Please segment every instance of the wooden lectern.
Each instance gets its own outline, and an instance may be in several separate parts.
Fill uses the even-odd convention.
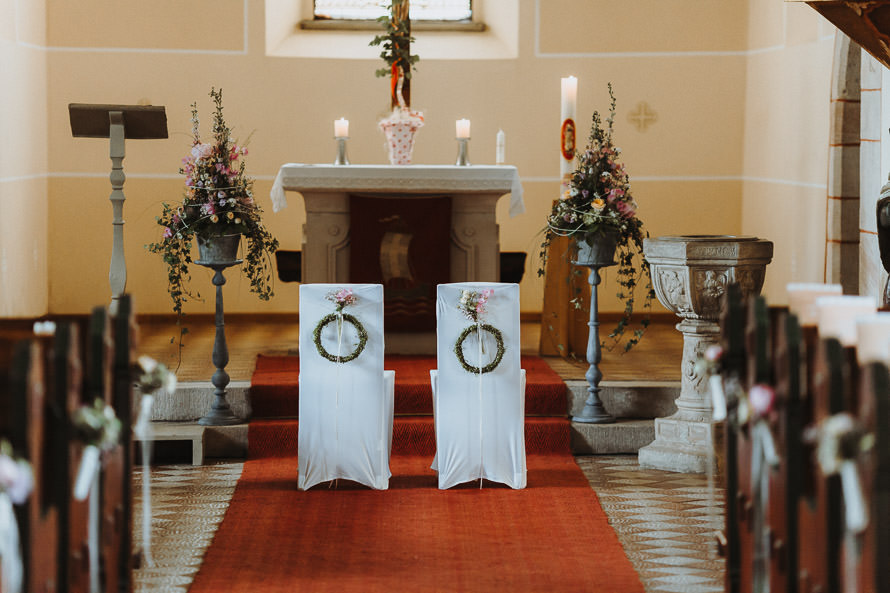
[[[73,137],[110,138],[110,156],[112,163],[110,178],[112,189],[110,196],[113,208],[113,242],[109,276],[112,295],[110,310],[112,314],[116,314],[119,298],[124,292],[126,284],[126,268],[123,246],[123,205],[125,198],[122,188],[125,180],[122,164],[125,154],[124,139],[159,139],[168,137],[165,108],[160,106],[85,104],[69,104],[69,115]]]

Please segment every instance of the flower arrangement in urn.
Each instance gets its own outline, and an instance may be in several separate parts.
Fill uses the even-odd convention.
[[[613,144],[612,137],[616,106],[616,99],[609,83],[610,111],[604,126],[599,112],[594,111],[588,147],[582,152],[576,153],[577,166],[561,199],[555,203],[547,220],[541,252],[542,264],[537,274],[543,275],[550,244],[554,237],[572,237],[575,243],[567,255],[582,260],[590,249],[603,245],[614,246],[618,265],[619,298],[624,302],[625,308],[617,326],[609,335],[616,343],[620,342],[631,320],[635,302],[634,295],[639,284],[645,283],[644,310],[649,311],[654,297],[648,263],[642,258],[644,238],[649,235],[643,230],[643,223],[637,216],[637,205],[632,196],[629,175],[620,159],[621,149]],[[640,339],[649,323],[648,314],[624,345],[625,350],[630,350]],[[635,257],[641,258],[638,270]],[[574,299],[574,304],[580,308],[579,299]]]
[[[173,310],[181,319],[184,301],[194,297],[187,286],[190,277],[188,268],[192,261],[193,238],[203,247],[220,238],[233,239],[234,251],[229,258],[234,261],[239,238],[243,236],[247,244],[243,250],[244,272],[250,281],[250,290],[264,301],[273,296],[271,255],[278,249],[278,242],[262,224],[262,208],[254,201],[253,180],[246,175],[247,148],[234,142],[223,115],[222,90],[213,88],[209,93],[215,105],[212,128],[212,142],[201,142],[197,103],[192,104],[193,141],[190,151],[183,159],[179,172],[185,175],[185,191],[181,204],[163,203],[161,215],[155,219],[164,230],[161,240],[146,246],[151,252],[161,254],[168,270],[168,291],[173,302]]]

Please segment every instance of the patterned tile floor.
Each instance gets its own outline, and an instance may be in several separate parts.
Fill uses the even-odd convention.
[[[648,593],[717,593],[723,591],[723,561],[715,555],[713,532],[722,525],[722,491],[710,496],[707,476],[673,473],[639,468],[636,456],[596,456],[576,458],[599,497],[600,501]],[[204,553],[222,519],[242,469],[241,462],[222,462],[200,467],[188,465],[161,465],[152,467],[152,549],[155,566],[137,569],[135,593],[185,593],[199,567]],[[134,523],[136,547],[141,548],[141,469],[136,469],[136,512]]]

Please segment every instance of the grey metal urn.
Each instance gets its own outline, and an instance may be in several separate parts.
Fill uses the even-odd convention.
[[[719,318],[724,294],[728,283],[739,283],[743,296],[760,294],[765,277],[766,267],[773,255],[773,242],[754,237],[723,235],[664,236],[644,241],[644,257],[649,264],[654,289],[660,302],[682,319],[676,326],[684,335],[681,393],[676,401],[677,412],[670,417],[655,419],[655,441],[639,450],[639,463],[643,467],[691,473],[705,473],[713,451],[713,437],[710,396],[706,379],[695,371],[695,361],[711,344],[718,344],[720,335]]]

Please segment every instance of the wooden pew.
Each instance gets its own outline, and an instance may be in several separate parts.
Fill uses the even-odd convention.
[[[886,566],[890,555],[890,374],[884,364],[872,363],[860,370],[858,420],[865,433],[874,437],[873,447],[859,455],[857,464],[869,517],[868,525],[862,534],[844,539],[844,557],[842,572],[851,566],[856,572],[852,575],[842,574],[843,582],[853,581],[859,593],[890,593],[890,569]]]
[[[842,513],[840,482],[838,476],[823,476],[815,459],[816,442],[809,442],[804,450],[805,462],[803,466],[802,489],[798,503],[798,589],[800,593],[825,593],[840,591],[839,561],[842,532]],[[807,381],[808,387],[804,398],[802,418],[808,427],[816,427],[830,416],[844,411],[848,398],[850,372],[843,346],[835,338],[821,339],[811,331],[805,333],[808,353]]]
[[[66,527],[61,530],[59,542],[59,573],[58,580],[60,593],[85,593],[89,592],[88,501],[76,501],[72,495],[74,481],[81,462],[84,446],[76,436],[72,424],[72,415],[84,402],[82,398],[84,379],[81,340],[77,323],[57,323],[55,335],[46,341],[51,345],[47,362],[51,366],[52,374],[49,396],[53,413],[53,430],[49,437],[61,440],[55,449],[59,452],[54,460],[55,496],[61,526]]]
[[[771,468],[766,465],[762,451],[755,446],[754,418],[749,410],[747,420],[737,419],[735,423],[737,480],[735,499],[738,504],[738,538],[740,567],[739,584],[741,591],[763,590],[763,582],[768,573],[767,561],[769,552],[762,550],[768,527],[766,515]],[[742,386],[746,395],[754,385],[771,384],[771,354],[769,324],[769,314],[764,297],[757,296],[749,298],[743,311],[745,315],[745,342],[746,362]]]
[[[52,466],[49,461],[56,452],[46,446],[46,437],[51,425],[46,397],[47,388],[43,347],[37,340],[18,341],[0,337],[0,384],[4,423],[0,430],[8,438],[16,452],[28,460],[34,473],[34,489],[25,504],[14,508],[19,527],[24,569],[24,591],[31,593],[55,593],[58,589],[58,565],[59,517],[52,490]]]
[[[803,357],[801,328],[796,317],[784,310],[773,310],[773,348],[774,388],[776,396],[776,414],[772,423],[772,428],[779,455],[779,464],[770,481],[769,504],[766,520],[770,530],[769,589],[771,593],[797,593],[797,575],[798,523],[797,508],[800,495],[801,467],[806,461],[803,454],[803,429],[801,404]]]
[[[738,422],[737,402],[727,401],[727,418],[723,426],[724,461],[722,470],[726,495],[724,532],[718,535],[718,543],[725,560],[725,577],[724,588],[727,593],[741,593],[740,579],[742,570],[740,550],[741,527],[740,522],[740,502],[737,498],[739,487],[738,438],[734,427]],[[742,381],[746,366],[746,358],[744,332],[746,313],[739,286],[731,283],[727,289],[720,319],[723,354],[722,359],[722,374],[724,383],[728,386]],[[728,401],[732,394],[727,393]]]
[[[103,455],[103,470],[101,476],[101,559],[103,591],[107,593],[127,593],[132,590],[132,455],[131,405],[132,389],[130,378],[132,353],[130,331],[129,298],[122,298],[118,319],[111,318],[104,307],[93,309],[90,322],[87,393],[89,402],[99,398],[112,407],[122,423],[121,444]],[[128,386],[126,394],[121,392],[124,385]]]

